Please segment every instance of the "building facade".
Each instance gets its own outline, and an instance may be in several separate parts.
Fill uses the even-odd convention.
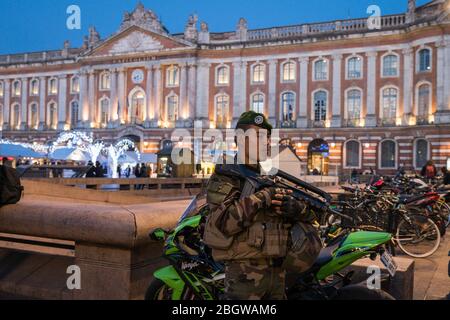
[[[212,33],[205,22],[198,23],[197,16],[190,16],[183,34],[170,34],[155,14],[139,3],[132,13],[125,13],[119,31],[104,40],[92,27],[81,48],[72,48],[67,41],[62,50],[0,56],[0,123],[3,138],[19,141],[46,143],[55,139],[61,131],[74,130],[92,131],[96,139],[113,142],[125,137],[134,139],[143,152],[156,153],[176,128],[183,128],[191,132],[195,125],[220,130],[233,127],[241,114],[248,109],[263,112],[280,131],[281,138],[291,140],[301,159],[308,160],[308,170],[316,169],[325,174],[341,174],[356,169],[361,171],[371,169],[387,173],[401,166],[418,169],[429,159],[433,159],[438,167],[446,166],[450,152],[450,0],[435,0],[417,8],[414,0],[410,0],[406,13],[369,19],[365,18],[253,30],[248,28],[246,20],[240,19],[234,32]]]

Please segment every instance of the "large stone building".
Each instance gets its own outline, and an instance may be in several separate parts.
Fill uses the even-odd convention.
[[[300,157],[308,161],[308,168],[332,174],[372,168],[387,173],[402,165],[419,169],[430,157],[440,166],[444,166],[450,156],[450,0],[435,0],[418,7],[410,0],[406,13],[371,19],[365,18],[253,30],[248,28],[246,20],[240,18],[235,31],[219,33],[210,32],[205,21],[199,24],[196,16],[190,16],[183,34],[170,34],[155,14],[139,4],[132,13],[125,13],[119,31],[104,40],[92,27],[81,48],[73,48],[66,42],[62,50],[0,56],[0,121],[3,137],[17,141],[47,142],[55,138],[61,131],[75,129],[93,131],[96,138],[112,142],[128,136],[136,141],[144,152],[155,153],[177,127],[192,131],[195,124],[208,128],[226,129],[233,126],[241,113],[250,109],[265,113],[273,124],[281,129],[281,137],[291,139]]]

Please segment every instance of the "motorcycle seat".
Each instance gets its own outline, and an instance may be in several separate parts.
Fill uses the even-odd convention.
[[[326,264],[332,260],[333,258],[333,253],[340,247],[340,243],[338,243],[329,247],[324,248],[320,251],[319,255],[314,264],[315,266],[320,267]]]

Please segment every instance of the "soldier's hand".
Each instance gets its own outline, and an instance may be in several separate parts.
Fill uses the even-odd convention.
[[[258,194],[265,199],[266,207],[268,208],[273,207],[277,207],[281,206],[282,202],[278,199],[282,199],[285,195],[292,194],[292,191],[290,190],[279,188],[275,188],[271,187],[273,188],[266,188],[257,193]]]
[[[281,215],[287,219],[296,221],[301,220],[302,214],[306,207],[305,204],[299,201],[290,195],[293,193],[291,192],[283,195],[278,193],[276,196],[277,200],[273,201],[273,206],[277,214]]]

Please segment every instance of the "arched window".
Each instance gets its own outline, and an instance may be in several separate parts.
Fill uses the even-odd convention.
[[[266,82],[265,81],[265,65],[263,64],[258,64],[253,67],[252,77],[252,81],[254,84],[258,84]]]
[[[419,72],[431,71],[431,53],[430,49],[423,49],[418,52],[419,59]]]
[[[426,164],[429,159],[429,144],[427,140],[423,139],[419,139],[415,141],[415,148],[414,146],[415,152],[415,168],[422,168]]]
[[[168,87],[175,87],[179,86],[179,68],[176,66],[171,66],[169,67],[168,67],[166,75],[167,75],[167,82],[166,82]]]
[[[362,78],[362,59],[359,57],[353,57],[349,59],[348,58],[347,67],[347,78],[350,79],[357,79]]]
[[[79,77],[77,76],[75,76],[71,78],[71,93],[76,94],[80,92],[80,88]]]
[[[138,91],[134,92],[131,98],[131,106],[129,112],[130,112],[128,117],[129,117],[131,123],[134,124],[139,124],[142,122],[143,114],[143,109],[145,105],[145,95],[143,91],[141,90],[136,90]]]
[[[55,102],[50,102],[48,108],[48,117],[47,122],[50,129],[54,129],[54,131],[57,127],[57,106]]]
[[[345,167],[348,168],[360,168],[361,166],[361,147],[360,142],[359,142],[355,140],[351,140],[346,142],[345,147]]]
[[[0,129],[3,125],[4,121],[3,115],[4,109],[3,111],[3,106],[4,105],[0,104]]]
[[[38,126],[38,107],[37,103],[32,103],[30,107],[30,121],[29,125],[31,129],[36,129]]]
[[[71,104],[71,124],[72,128],[76,128],[78,124],[79,120],[79,105],[78,101],[72,101]]]
[[[4,95],[4,85],[3,81],[0,81],[0,97],[3,97]]]
[[[328,105],[327,92],[322,90],[314,93],[314,121],[317,122],[326,121],[327,117],[327,107]]]
[[[296,65],[294,62],[290,61],[288,62],[287,62],[282,65],[282,78],[283,82],[292,82],[296,80]]]
[[[57,95],[58,91],[58,86],[57,88],[58,83],[56,78],[51,78],[50,80],[49,78],[48,93],[50,95]]]
[[[176,95],[171,95],[167,97],[167,121],[172,123],[177,121],[179,117],[179,107],[178,96]]]
[[[282,93],[281,102],[281,114],[283,125],[289,125],[294,122],[295,118],[294,119],[295,107],[295,93],[291,92],[287,92],[283,94]]]
[[[385,169],[395,169],[397,166],[397,155],[396,144],[394,141],[390,140],[386,140],[382,142],[381,141],[379,153],[380,157],[380,168]]]
[[[314,64],[314,80],[318,81],[327,80],[328,78],[328,64],[327,60],[323,59],[318,59]]]
[[[12,129],[17,130],[20,126],[20,120],[21,122],[20,115],[20,105],[18,104],[14,104],[11,109],[12,109],[11,115],[11,119],[10,124],[11,122]]]
[[[39,81],[37,79],[33,79],[30,83],[30,95],[35,96],[39,95]]]
[[[257,94],[253,94],[252,99],[252,108],[251,106],[252,111],[254,111],[258,113],[264,113],[264,95],[261,93],[255,93]]]
[[[219,94],[216,98],[216,106],[215,117],[216,127],[219,128],[226,128],[228,120],[229,106],[229,99],[228,95],[224,94]]]
[[[229,83],[229,79],[230,75],[229,74],[229,70],[228,66],[221,66],[217,68],[217,70],[216,81],[217,85],[228,85]]]
[[[111,77],[110,73],[105,71],[100,74],[99,83],[100,90],[106,91],[110,90],[111,84]]]
[[[396,88],[391,87],[383,89],[382,94],[382,116],[383,120],[385,120],[389,122],[395,121],[397,116],[398,98],[398,91]]]
[[[15,80],[12,85],[12,95],[15,97],[20,97],[21,95],[21,82],[19,80]]]
[[[393,54],[390,54],[383,57],[383,76],[386,77],[394,77],[398,76],[399,59],[398,56]]]
[[[362,119],[361,118],[362,102],[362,94],[360,90],[356,89],[352,89],[347,92],[347,119],[351,121],[358,120]]]
[[[428,120],[425,118],[427,118],[430,112],[431,98],[431,86],[427,83],[420,85],[418,88],[418,97],[417,116],[418,116],[420,120]]]
[[[102,128],[106,128],[108,124],[109,120],[109,116],[110,102],[108,98],[104,98],[100,100],[100,124]]]

